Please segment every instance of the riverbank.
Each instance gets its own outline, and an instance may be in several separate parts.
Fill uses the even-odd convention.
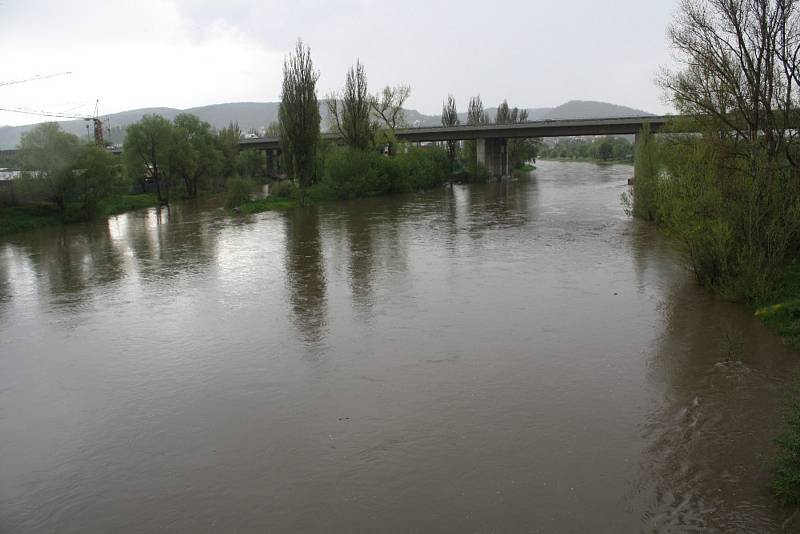
[[[66,213],[62,214],[55,205],[43,203],[31,205],[6,207],[0,208],[0,238],[27,231],[43,228],[86,221],[87,220],[77,204],[71,204],[67,206]],[[106,217],[130,211],[151,207],[158,205],[156,198],[150,194],[140,194],[138,195],[121,195],[103,199],[98,204],[96,217]]]
[[[795,263],[786,269],[782,278],[781,291],[771,302],[758,307],[755,314],[769,328],[784,339],[793,348],[800,350],[800,263]]]

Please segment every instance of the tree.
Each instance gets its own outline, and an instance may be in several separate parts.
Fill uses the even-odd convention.
[[[57,123],[52,122],[41,124],[29,132],[23,134],[20,143],[18,156],[23,170],[29,172],[36,181],[37,188],[41,190],[44,198],[56,204],[63,216],[67,199],[74,193],[75,183],[75,165],[81,149],[78,137],[62,131]]]
[[[507,147],[510,166],[515,169],[522,167],[526,162],[536,159],[541,143],[538,139],[533,139],[525,138],[519,139],[513,138],[508,140]],[[499,105],[495,121],[496,124],[514,124],[527,122],[528,118],[528,110],[516,107],[510,108],[506,100]]]
[[[173,146],[173,126],[166,118],[156,115],[145,115],[141,121],[128,127],[126,140],[123,149],[123,156],[130,176],[140,176],[146,181],[151,181],[155,186],[159,203],[168,204],[172,178],[170,162]]]
[[[480,95],[471,98],[468,105],[467,124],[470,125],[477,125],[488,124],[489,122],[488,114],[484,110],[483,104]]]
[[[172,164],[176,176],[182,180],[188,198],[197,198],[199,185],[207,182],[222,171],[223,165],[223,154],[216,141],[209,124],[190,114],[179,114],[174,120]]]
[[[800,3],[796,0],[683,0],[669,34],[679,67],[676,71],[663,71],[660,81],[678,111],[692,116],[692,125],[701,135],[671,136],[665,140],[667,177],[662,187],[664,222],[686,245],[687,255],[700,283],[724,289],[729,295],[755,301],[766,296],[776,287],[780,271],[800,247],[800,146],[796,124],[800,90]]]
[[[80,202],[86,218],[89,218],[96,214],[98,201],[115,193],[121,188],[121,183],[119,165],[116,157],[107,150],[92,144],[82,145],[74,170],[75,180],[75,190],[77,198]]]
[[[597,157],[603,161],[607,161],[611,159],[613,155],[613,145],[611,141],[608,137],[604,137],[597,147]]]
[[[265,176],[266,172],[266,152],[259,150],[244,150],[239,153],[237,164],[238,174],[243,177],[254,178]]]
[[[236,175],[237,167],[236,163],[239,152],[239,143],[241,136],[241,130],[237,122],[230,122],[228,126],[222,129],[218,134],[218,145],[222,153],[222,167],[223,185],[227,179]]]
[[[280,137],[281,134],[280,123],[279,121],[272,121],[266,128],[265,135],[269,137]]]
[[[684,114],[699,114],[706,126],[724,127],[726,134],[748,147],[738,155],[754,160],[757,152],[763,152],[772,166],[782,154],[796,168],[800,163],[797,150],[799,132],[792,124],[800,99],[800,2],[792,0],[683,0],[676,20],[669,30],[670,40],[684,68],[677,72],[663,71],[660,84],[671,94],[676,108]]]
[[[403,105],[410,95],[410,87],[406,85],[395,86],[397,87],[386,86],[382,92],[370,98],[370,105],[375,116],[382,127],[390,155],[393,155],[395,151],[396,137],[395,133],[397,128],[407,126]]]
[[[442,125],[445,127],[452,127],[460,124],[460,120],[458,116],[455,99],[452,95],[448,95],[448,100],[443,105],[441,120]],[[458,145],[458,141],[452,140],[447,141],[448,156],[452,167],[455,163]]]
[[[354,149],[365,150],[372,144],[375,127],[370,116],[370,99],[364,67],[358,60],[355,66],[351,67],[346,76],[345,87],[340,99],[336,92],[330,95],[327,102],[330,118],[333,122],[333,126],[348,146]]]
[[[290,54],[284,61],[283,74],[284,74],[279,113],[280,135],[284,160],[286,167],[293,179],[297,180],[302,188],[313,184],[315,177],[315,166],[317,149],[320,137],[320,116],[316,90],[319,73],[314,70],[310,49],[303,45],[303,41],[298,39],[294,54]]]
[[[639,135],[636,147],[633,194],[633,215],[639,218],[650,221],[656,221],[658,208],[657,198],[660,169],[657,154],[657,144],[648,124],[646,124]]]
[[[468,105],[467,118],[467,124],[471,126],[481,125],[489,123],[489,119],[487,114],[484,110],[483,104],[480,95],[471,98]],[[475,140],[470,140],[464,142],[464,151],[468,158],[468,167],[472,175],[477,175],[479,170],[477,159],[477,145]]]
[[[515,121],[512,118],[512,114],[508,104],[505,99],[498,107],[497,112],[495,119],[495,124],[510,124]]]

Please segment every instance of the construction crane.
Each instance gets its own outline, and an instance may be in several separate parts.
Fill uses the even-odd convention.
[[[77,119],[92,122],[94,127],[94,139],[97,146],[104,147],[104,123],[98,116],[99,99],[96,103],[93,116],[80,115],[22,108],[8,108],[0,107],[0,111],[48,117],[58,118]],[[110,128],[105,128],[110,134]]]
[[[17,84],[40,80],[44,79],[73,74],[70,72],[61,72],[59,73],[50,74],[44,75],[36,75],[30,78],[14,80],[6,81],[0,81],[0,87],[4,86]]]
[[[94,126],[94,137],[96,146],[104,147],[103,122],[98,116],[99,99],[97,99],[93,116],[78,115],[37,110],[33,110],[26,108],[4,108],[0,107],[0,111],[58,118],[65,118],[78,119],[86,121],[92,121]],[[39,75],[29,78],[0,82],[0,87],[5,86],[29,82],[72,74],[69,71],[44,75]]]

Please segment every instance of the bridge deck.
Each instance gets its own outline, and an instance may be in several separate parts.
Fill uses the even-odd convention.
[[[665,116],[648,116],[599,119],[555,120],[536,121],[516,124],[507,124],[501,125],[493,124],[474,126],[463,125],[451,127],[430,127],[397,129],[396,136],[401,140],[412,142],[423,142],[496,138],[529,138],[600,135],[627,135],[639,133],[646,122],[654,132],[659,130],[673,117]],[[239,146],[243,148],[274,149],[280,147],[280,140],[276,137],[265,137],[261,138],[240,140]],[[327,133],[322,137],[334,140],[338,139],[338,135]]]
[[[474,126],[464,125],[449,127],[429,127],[397,129],[396,134],[400,140],[411,142],[425,142],[501,138],[530,138],[603,135],[628,135],[638,133],[647,122],[653,131],[659,131],[669,120],[677,117],[663,116],[648,116],[644,117],[631,117],[596,119],[557,120],[534,121],[525,123],[500,125],[492,124]],[[267,149],[280,149],[280,139],[276,137],[263,137],[252,139],[242,139],[239,143],[240,148]],[[14,156],[17,150],[0,150],[0,156]],[[336,141],[340,136],[331,133],[324,133],[323,138]],[[121,154],[121,149],[113,149],[112,153]]]

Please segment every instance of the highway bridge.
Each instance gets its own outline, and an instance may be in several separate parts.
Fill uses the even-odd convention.
[[[613,135],[638,135],[645,124],[649,124],[651,131],[658,132],[675,116],[642,116],[614,118],[566,120],[548,120],[509,124],[462,125],[450,127],[436,127],[406,128],[396,130],[396,137],[400,140],[408,142],[435,142],[459,140],[475,140],[477,145],[477,154],[478,162],[486,167],[490,174],[494,176],[508,175],[508,161],[507,140],[515,138],[534,138]],[[275,136],[240,140],[239,146],[243,149],[255,149],[267,151],[268,172],[273,172],[275,157],[280,149],[280,139]],[[335,141],[341,139],[337,134],[325,133],[322,137]]]
[[[409,142],[431,142],[476,140],[478,162],[486,167],[491,175],[498,176],[508,175],[508,161],[507,140],[515,138],[534,138],[611,135],[637,135],[647,123],[654,132],[660,131],[671,119],[678,118],[671,116],[641,116],[635,117],[565,120],[548,120],[509,124],[462,125],[450,127],[426,127],[397,129],[396,136],[399,140]],[[268,173],[274,173],[276,158],[281,148],[280,139],[276,137],[241,139],[238,146],[242,149],[253,149],[266,151]],[[324,133],[322,137],[334,141],[340,141],[338,134]],[[16,150],[1,150],[0,156],[15,156]],[[121,150],[113,149],[114,154],[120,154]]]

